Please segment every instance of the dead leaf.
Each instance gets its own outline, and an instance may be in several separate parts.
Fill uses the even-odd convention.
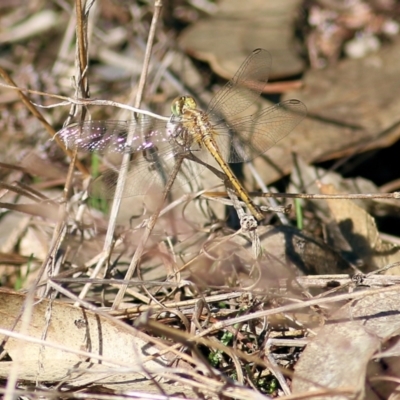
[[[311,398],[318,400],[326,399],[335,400],[346,400],[353,394],[355,399],[363,399],[365,395],[365,382],[367,366],[372,356],[379,348],[382,342],[398,332],[400,328],[400,299],[398,291],[391,291],[370,295],[366,294],[364,298],[350,302],[336,312],[320,330],[317,336],[310,341],[296,365],[292,386],[294,395],[306,394],[311,397],[312,392],[319,391],[326,393]],[[334,394],[336,389],[346,391],[347,395]]]
[[[320,239],[305,231],[301,231],[293,227],[285,226],[278,227],[265,227],[265,231],[260,233],[261,244],[265,252],[265,260],[262,264],[263,275],[268,276],[278,276],[281,278],[289,271],[296,276],[301,275],[328,274],[352,274],[355,272],[348,263],[337,253],[330,247]]]
[[[383,267],[389,264],[400,260],[399,247],[383,243],[380,237],[374,218],[361,208],[355,204],[352,200],[342,199],[328,199],[326,201],[330,209],[331,214],[341,233],[349,244],[353,252],[362,262],[361,269],[365,272],[369,272]],[[337,192],[332,185],[321,185],[321,192],[324,194],[335,194]],[[389,273],[394,274],[396,271],[389,270]]]
[[[308,118],[296,127],[292,133],[264,155],[255,159],[254,164],[262,179],[267,183],[273,182],[291,171],[293,164],[292,154],[295,153],[304,159],[309,164],[349,155],[391,145],[398,140],[400,133],[398,110],[400,106],[400,100],[397,94],[400,89],[398,74],[400,67],[399,47],[400,41],[397,40],[373,55],[357,60],[345,60],[332,67],[322,70],[311,70],[306,73],[302,90],[286,92],[283,99],[296,98],[302,101],[308,108]],[[251,182],[251,176],[246,170],[246,178]]]
[[[398,79],[398,71],[400,67],[400,59],[399,54],[400,40],[398,39],[374,54],[364,58],[355,60],[347,59],[334,66],[321,70],[309,70],[304,77],[304,86],[300,91],[292,92],[291,96],[295,95],[307,105],[310,115],[323,121],[336,123],[345,127],[352,127],[365,131],[365,143],[370,139],[380,140],[379,146],[387,146],[395,141],[392,133],[384,130],[396,129],[398,138],[398,130],[394,127],[399,121],[398,111],[400,104],[400,100],[396,94],[400,89],[400,83]],[[342,144],[355,142],[350,138],[342,138]],[[353,150],[343,146],[343,154],[348,154]],[[376,148],[378,144],[374,143],[372,148]]]
[[[64,302],[43,300],[37,299],[34,304],[28,329],[23,333],[33,340],[44,339],[48,345],[43,346],[33,342],[0,335],[6,355],[0,363],[0,377],[7,378],[13,366],[17,367],[18,378],[29,381],[66,382],[70,386],[92,383],[115,389],[124,389],[150,392],[156,388],[146,373],[162,375],[162,371],[168,366],[168,359],[155,355],[155,359],[144,363],[144,359],[158,350],[147,335],[128,326],[124,329],[121,325],[90,311],[75,307]],[[26,296],[19,293],[0,291],[0,328],[18,333],[21,328],[21,321],[14,327],[17,318],[25,304]],[[91,354],[92,358],[88,355],[78,354],[83,351]],[[130,372],[124,372],[125,368],[130,368]],[[46,317],[50,315],[48,325]],[[180,387],[177,391],[184,390]]]
[[[52,162],[48,159],[42,157],[35,151],[30,151],[21,161],[19,165],[24,168],[24,172],[28,173],[32,176],[36,176],[42,179],[51,180],[58,179],[62,178],[65,182],[66,176],[66,170],[62,168],[54,162]]]
[[[179,39],[179,44],[186,52],[210,63],[213,70],[226,79],[231,79],[245,57],[253,50],[259,47],[267,49],[272,54],[273,62],[270,77],[274,79],[295,75],[301,73],[304,67],[304,63],[296,52],[294,47],[293,22],[301,2],[297,0],[286,0],[271,3],[261,0],[250,0],[246,2],[238,0],[227,0],[219,2],[219,11],[210,18],[201,20],[187,28],[181,35]]]

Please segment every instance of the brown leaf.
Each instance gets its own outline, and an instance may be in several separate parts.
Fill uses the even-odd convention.
[[[337,312],[333,316],[319,332],[317,336],[310,341],[297,364],[292,384],[293,394],[297,395],[301,394],[311,396],[312,392],[321,391],[326,393],[312,398],[318,400],[326,399],[337,400],[349,399],[349,392],[355,394],[357,399],[364,398],[366,373],[367,365],[372,356],[379,348],[383,341],[399,331],[400,327],[400,298],[398,292],[391,291],[366,296],[360,300],[356,300],[348,303]],[[334,395],[334,390],[343,390],[347,392],[347,396],[343,395]]]
[[[295,275],[334,274],[353,274],[353,270],[347,262],[337,253],[321,240],[308,233],[289,226],[282,226],[278,227],[267,227],[260,237],[262,247],[266,250],[266,261],[262,264],[262,268],[266,276],[276,276],[279,272],[281,278],[285,274],[284,269],[291,271]]]
[[[292,153],[296,153],[308,163],[318,162],[391,145],[400,137],[399,117],[400,99],[397,95],[400,89],[398,74],[400,67],[399,49],[400,41],[397,40],[380,51],[363,59],[345,60],[332,67],[322,70],[310,70],[305,74],[303,89],[285,93],[284,99],[296,98],[302,101],[308,108],[308,118],[296,127],[294,132],[269,151],[264,157],[258,157],[255,161],[255,165],[265,183],[270,183],[291,171],[293,164]]]
[[[363,263],[362,270],[365,272],[372,271],[383,267],[388,264],[399,260],[398,248],[392,245],[384,244],[380,237],[374,218],[351,200],[341,199],[328,199],[326,201],[330,209],[332,215],[342,234],[350,245],[352,250]],[[333,194],[337,193],[332,185],[321,185],[321,192],[324,194]]]
[[[214,71],[228,80],[232,77],[246,56],[257,47],[265,48],[271,53],[273,60],[271,78],[275,79],[295,75],[301,73],[304,67],[304,63],[295,51],[293,43],[293,21],[301,2],[297,0],[286,0],[271,3],[263,0],[250,0],[245,2],[238,0],[227,0],[219,2],[219,11],[210,18],[201,20],[184,31],[179,39],[180,46],[196,57],[209,62]]]
[[[19,379],[58,382],[65,379],[72,386],[92,382],[112,388],[151,391],[152,381],[146,377],[146,372],[161,372],[168,364],[167,360],[159,356],[154,360],[142,363],[146,357],[159,351],[147,335],[127,326],[125,330],[121,325],[94,313],[62,302],[35,299],[27,332],[22,332],[33,340],[44,339],[48,345],[42,345],[26,340],[17,339],[10,337],[3,343],[3,349],[6,353],[5,359],[0,362],[0,377],[7,378],[13,365],[17,368]],[[25,295],[17,293],[0,291],[0,329],[16,332],[21,331],[21,321],[14,327],[15,322],[23,307],[27,307]],[[129,373],[117,372],[126,367],[133,369]],[[77,354],[80,350],[92,354],[93,358],[87,355]],[[6,340],[6,335],[0,335],[0,340]],[[80,372],[72,372],[75,367]],[[101,363],[97,357],[104,358]]]

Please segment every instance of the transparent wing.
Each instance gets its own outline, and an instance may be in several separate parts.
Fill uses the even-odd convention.
[[[68,126],[60,130],[57,134],[63,141],[68,149],[76,149],[80,152],[89,153],[97,153],[105,157],[107,163],[116,166],[107,170],[94,180],[90,188],[91,196],[101,198],[113,198],[115,191],[119,171],[121,167],[122,154],[128,152],[133,154],[133,158],[128,164],[128,176],[123,197],[127,197],[146,194],[151,189],[162,191],[176,165],[177,155],[192,152],[204,161],[209,159],[209,154],[192,141],[190,133],[179,123],[168,123],[145,116],[141,116],[138,120],[120,121],[87,121]],[[184,159],[174,185],[183,185],[189,182],[197,175],[201,173],[205,167]],[[134,129],[134,136],[130,146],[127,145],[127,134]]]
[[[159,150],[135,154],[135,159],[129,162],[127,179],[122,197],[128,197],[142,195],[149,193],[155,193],[160,195],[163,191],[168,180],[177,165],[177,158],[172,150],[160,145]],[[111,168],[107,170],[100,176],[91,183],[90,190],[91,197],[112,199],[114,197],[118,176],[118,172],[121,167],[119,164],[116,168]],[[184,185],[190,182],[197,176],[202,173],[204,167],[191,161],[184,159],[180,166],[178,174],[173,185],[176,188]]]
[[[255,102],[263,90],[268,80],[272,61],[270,53],[263,49],[255,49],[252,53],[243,63],[232,79],[214,96],[209,105],[207,111],[213,118],[220,119],[222,115],[227,118],[234,116],[242,112]]]
[[[81,152],[96,152],[100,154],[112,153],[137,152],[141,151],[147,148],[153,147],[160,143],[169,142],[165,121],[158,120],[146,116],[142,116],[137,120],[120,121],[112,120],[104,121],[96,120],[73,124],[61,129],[57,134],[63,141],[67,148],[72,149],[76,148]],[[126,141],[128,133],[133,130],[135,131],[134,137],[130,147],[128,147]]]
[[[307,108],[301,101],[292,99],[292,100],[285,101],[263,110],[259,113],[232,121],[231,123],[222,122],[214,126],[215,136],[222,153],[227,155],[226,160],[231,163],[245,162],[251,160],[259,155],[264,153],[291,132],[305,117],[307,113]],[[229,138],[225,138],[228,134]]]

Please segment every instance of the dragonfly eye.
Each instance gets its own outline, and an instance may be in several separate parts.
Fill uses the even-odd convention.
[[[174,117],[175,116],[181,116],[182,114],[182,109],[184,102],[183,97],[178,97],[174,99],[171,105],[171,111]]]
[[[191,109],[191,110],[196,109],[197,105],[196,101],[191,97],[189,96],[182,96],[175,98],[171,106],[171,111],[174,116],[181,116],[186,110]]]

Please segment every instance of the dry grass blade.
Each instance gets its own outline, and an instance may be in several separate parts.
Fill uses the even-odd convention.
[[[45,218],[49,218],[50,220],[57,221],[59,216],[58,211],[58,206],[54,205],[44,204],[17,204],[0,202],[0,207],[3,208],[20,212],[34,216]]]

